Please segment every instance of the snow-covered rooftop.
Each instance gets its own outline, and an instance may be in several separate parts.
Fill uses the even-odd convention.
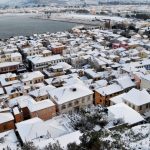
[[[57,104],[62,104],[73,100],[87,96],[93,94],[93,92],[87,88],[87,87],[82,84],[78,83],[75,84],[66,86],[54,89],[53,91],[49,92],[51,96],[52,98],[53,96],[53,98]]]
[[[96,93],[97,92],[104,96],[108,95],[122,91],[121,85],[120,87],[118,84],[114,83],[115,84],[108,85],[108,86],[96,89]]]
[[[33,100],[33,98],[27,95],[25,96],[21,96],[11,99],[11,101],[9,101],[9,106],[12,107],[16,105],[17,104],[19,104],[21,108],[27,107],[30,100]]]
[[[3,88],[0,88],[0,95],[3,95],[4,93],[4,92]]]
[[[4,67],[17,66],[21,63],[19,62],[2,62],[4,63],[0,63],[0,68]]]
[[[38,89],[34,90],[30,92],[29,91],[29,95],[36,97],[47,95],[48,95],[48,91],[50,91],[54,89],[55,89],[55,87],[51,85],[46,85],[48,86],[43,86]]]
[[[85,69],[85,73],[89,75],[90,77],[95,78],[100,78],[100,75],[97,73],[92,69]]]
[[[34,64],[38,64],[48,62],[60,60],[64,59],[63,58],[63,56],[59,55],[52,55],[54,56],[42,57],[35,57],[30,59],[30,61]]]
[[[49,108],[56,105],[49,99],[47,99],[45,100],[39,101],[37,102],[33,100],[31,101],[29,101],[28,106],[28,110],[29,108],[30,112],[34,112],[40,110],[42,110],[46,108]]]
[[[125,123],[129,123],[127,124],[131,125],[135,124],[144,120],[144,118],[137,112],[130,107],[123,103],[118,103],[118,104],[110,106],[111,107],[107,107],[108,109],[108,115],[109,113],[113,114],[115,119],[123,119]]]
[[[124,89],[135,86],[135,84],[131,79],[129,76],[124,76],[122,77],[121,77],[115,80],[120,86]]]
[[[35,72],[25,73],[22,75],[22,79],[20,79],[24,82],[33,80],[35,78],[40,78],[40,77],[44,78],[44,75],[39,71],[33,71]]]
[[[137,106],[138,106],[150,103],[150,94],[144,89],[140,91],[140,90],[134,88],[132,89],[127,93],[124,95],[123,94],[123,99]]]
[[[0,138],[4,138],[4,142],[2,143],[0,143],[0,149],[3,150],[8,148],[8,147],[12,149],[12,150],[16,150],[17,148],[17,144],[18,146],[19,142],[17,138],[14,130],[10,130],[2,133],[0,133]]]
[[[150,81],[150,74],[146,75],[144,75],[143,74],[142,79],[149,81]]]
[[[16,124],[18,132],[21,137],[21,138],[24,142],[29,141],[34,141],[39,142],[39,138],[40,138],[42,142],[42,140],[46,140],[52,138],[56,138],[72,132],[75,131],[68,125],[68,121],[67,118],[62,116],[57,116],[59,117],[55,117],[49,120],[44,122],[44,121],[38,118],[34,118],[24,121],[21,122]],[[38,130],[41,129],[43,130]]]
[[[9,112],[2,112],[4,113],[0,113],[0,124],[3,123],[8,122],[14,120],[14,119],[13,115]]]
[[[121,94],[117,96],[110,98],[110,102],[111,101],[116,104],[118,103],[122,103],[123,102],[123,98],[122,97],[127,93],[122,93],[124,94]]]

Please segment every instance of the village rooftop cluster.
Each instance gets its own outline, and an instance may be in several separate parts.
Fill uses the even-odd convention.
[[[59,141],[64,150],[69,142],[74,142],[79,143],[80,131],[75,131],[70,125],[70,120],[67,115],[79,112],[82,108],[100,105],[105,108],[110,122],[116,119],[122,119],[124,125],[128,127],[133,126],[146,121],[150,114],[150,56],[149,23],[145,21],[119,20],[111,20],[111,18],[101,26],[91,27],[78,26],[69,31],[64,32],[37,34],[28,37],[22,36],[11,37],[10,39],[0,41],[0,133],[0,137],[8,138],[5,144],[0,145],[0,149],[5,148],[9,145],[12,148],[16,149],[18,141],[16,134],[23,143],[30,141],[42,148],[49,143]],[[106,128],[113,128],[119,124],[113,123]]]

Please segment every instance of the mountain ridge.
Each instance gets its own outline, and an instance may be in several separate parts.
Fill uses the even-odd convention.
[[[4,5],[13,6],[25,6],[40,5],[58,4],[81,4],[79,3],[83,4],[83,2],[90,3],[92,3],[94,1],[96,2],[97,1],[97,3],[100,2],[117,2],[117,0],[5,0],[0,0],[0,6],[6,6]],[[122,0],[118,0],[118,2],[123,3],[130,3],[128,2],[132,3],[145,2],[150,3],[150,0],[125,0],[127,1]]]

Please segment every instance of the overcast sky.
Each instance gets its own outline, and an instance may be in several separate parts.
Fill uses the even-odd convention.
[[[6,3],[11,1],[12,2],[24,1],[22,0],[0,0],[0,3]]]
[[[26,0],[0,0],[0,4],[4,4],[7,3],[5,4],[10,3],[17,3],[25,1]]]

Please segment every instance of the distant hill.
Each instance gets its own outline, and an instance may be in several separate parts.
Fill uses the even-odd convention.
[[[18,6],[32,6],[45,5],[56,4],[60,4],[64,5],[62,4],[76,5],[80,5],[80,4],[82,5],[83,3],[90,4],[94,4],[96,5],[100,2],[117,2],[117,1],[121,3],[134,3],[141,2],[150,3],[150,0],[125,0],[127,1],[121,0],[0,0],[0,7],[5,6],[13,6],[11,7]]]
[[[0,0],[0,4],[1,8],[3,6],[13,6],[11,7],[16,6],[25,6],[40,5],[48,5],[54,3],[58,4],[56,3],[63,4],[64,3],[65,5],[66,0]]]

